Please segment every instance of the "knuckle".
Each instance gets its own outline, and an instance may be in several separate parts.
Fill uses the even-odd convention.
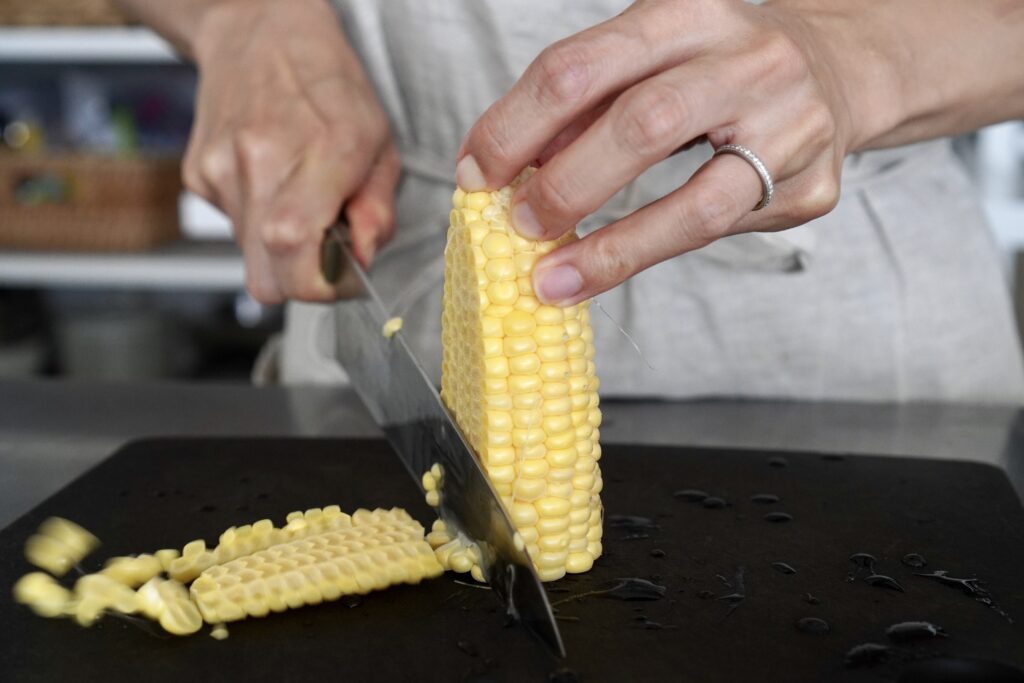
[[[619,283],[631,276],[635,270],[634,263],[630,255],[633,251],[624,247],[612,239],[596,239],[590,250],[590,267],[585,270],[590,273],[599,273],[604,284]],[[584,287],[591,288],[594,283],[586,282]]]
[[[807,185],[800,202],[800,208],[805,218],[816,218],[824,215],[832,211],[838,203],[840,194],[840,184],[835,175],[827,171],[814,172]]]
[[[759,56],[768,71],[792,80],[800,80],[806,77],[810,71],[810,66],[800,44],[789,34],[781,30],[775,30],[768,33],[764,39],[759,52]]]
[[[275,219],[265,222],[259,229],[260,240],[266,249],[272,253],[285,253],[292,252],[302,247],[306,238],[306,233],[304,229],[304,223],[294,214],[280,216]]]
[[[683,208],[679,219],[680,229],[688,238],[701,245],[708,244],[724,235],[733,221],[733,217],[739,215],[735,199],[731,194],[716,187],[707,186],[695,193],[687,206]]]
[[[240,161],[248,168],[258,167],[275,161],[278,155],[277,146],[272,136],[259,128],[247,127],[238,131],[235,136],[235,145]]]
[[[561,223],[566,221],[571,222],[577,213],[575,197],[576,196],[571,183],[549,171],[536,174],[531,180],[531,186],[529,192],[529,199],[532,208],[538,208],[547,217]]]
[[[627,149],[643,157],[660,154],[674,149],[681,129],[681,124],[688,119],[688,106],[682,93],[677,89],[666,84],[651,84],[624,99],[618,118],[620,135]]]
[[[223,145],[204,148],[198,152],[198,158],[195,162],[195,174],[198,178],[212,186],[223,190],[233,179],[235,175],[235,166],[233,157],[229,148]],[[186,168],[192,168],[192,164],[187,164]]]
[[[492,109],[481,120],[474,132],[473,146],[474,154],[479,161],[485,160],[502,167],[506,167],[515,163],[514,149],[512,132],[505,117],[499,112]]]
[[[538,73],[536,96],[539,103],[548,106],[575,102],[583,98],[590,89],[591,83],[592,61],[588,50],[577,40],[570,39],[555,43],[542,51],[535,62]]]
[[[815,100],[809,107],[805,115],[804,127],[812,143],[821,146],[828,144],[834,139],[837,131],[837,123],[831,110],[822,100]]]

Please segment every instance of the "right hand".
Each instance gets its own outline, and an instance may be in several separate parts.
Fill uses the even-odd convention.
[[[394,194],[401,166],[385,116],[359,60],[348,44],[333,12],[326,0],[229,0],[210,7],[202,19],[193,48],[200,75],[195,121],[182,169],[185,186],[224,210],[233,221],[235,237],[244,252],[247,290],[259,301],[270,305],[291,298],[312,301],[331,300],[335,294],[321,274],[319,256],[324,229],[335,222],[344,204],[356,257],[367,268],[377,250],[394,232]]]

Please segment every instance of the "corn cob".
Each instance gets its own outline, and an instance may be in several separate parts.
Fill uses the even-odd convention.
[[[293,512],[287,515],[285,527],[276,528],[269,519],[260,520],[253,524],[230,528],[220,535],[218,545],[208,551],[204,540],[197,540],[185,545],[179,557],[169,560],[168,573],[172,578],[186,583],[193,580],[206,569],[278,544],[351,525],[351,518],[340,510],[338,505],[322,508],[312,508],[304,512]]]
[[[362,594],[398,583],[419,583],[422,579],[439,576],[444,571],[423,539],[423,528],[402,509],[370,511],[361,510],[354,515],[349,526],[280,544],[205,570],[192,584],[191,594],[207,622],[226,622],[334,599],[347,594]]]
[[[341,512],[337,505],[288,514],[286,526],[275,529],[269,520],[227,530],[211,552],[201,540],[188,543],[181,554],[174,550],[161,550],[151,555],[111,558],[102,571],[80,577],[71,592],[42,571],[23,576],[14,586],[14,599],[46,617],[72,616],[82,626],[90,626],[107,611],[128,614],[138,612],[160,623],[167,632],[183,636],[198,631],[205,621],[214,624],[335,599],[343,595],[368,592],[399,583],[414,583],[441,575],[444,570],[424,537],[424,528],[403,510],[358,510],[350,516]],[[164,571],[183,577],[198,576],[188,590],[182,580],[161,578]],[[61,568],[67,564],[66,552],[54,566]],[[227,636],[223,628],[211,634],[218,638]]]
[[[509,204],[514,188],[530,174],[530,168],[511,185],[496,192],[454,193],[446,248],[442,327],[443,355],[441,396],[478,456],[515,525],[543,581],[589,570],[601,551],[602,522],[599,427],[601,421],[588,302],[564,308],[540,304],[534,293],[530,277],[538,257],[576,238],[573,232],[556,241],[535,242],[522,238],[510,227]]]

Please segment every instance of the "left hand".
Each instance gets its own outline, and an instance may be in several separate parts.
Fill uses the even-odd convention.
[[[823,0],[791,0],[756,7],[737,0],[639,0],[622,15],[554,44],[540,54],[510,91],[486,111],[462,142],[456,174],[459,185],[469,191],[504,186],[526,165],[540,161],[542,168],[519,188],[513,200],[512,220],[518,233],[533,239],[553,239],[571,229],[642,172],[704,135],[715,148],[728,143],[741,144],[760,156],[775,181],[775,196],[768,208],[752,213],[762,194],[761,180],[746,161],[731,155],[716,156],[676,191],[616,222],[547,255],[536,266],[533,285],[542,300],[567,306],[609,289],[650,266],[735,232],[775,231],[805,223],[830,211],[838,201],[841,165],[845,155],[872,134],[885,114],[867,105],[866,81],[884,82],[885,72],[875,69],[869,77],[855,70],[868,68],[870,50],[847,28],[854,13],[803,11]]]

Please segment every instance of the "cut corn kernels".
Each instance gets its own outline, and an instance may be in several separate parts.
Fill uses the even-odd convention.
[[[355,512],[351,525],[286,542],[207,569],[192,584],[190,592],[204,619],[212,623],[228,622],[251,616],[262,616],[269,612],[336,599],[342,595],[369,592],[397,583],[414,583],[440,575],[443,571],[431,548],[423,539],[423,527],[401,509]]]
[[[100,573],[129,587],[134,588],[143,584],[163,572],[163,565],[158,557],[148,554],[144,554],[136,557],[115,557],[107,561],[104,568]]]
[[[599,413],[588,305],[582,304],[564,308],[541,304],[535,297],[530,279],[537,257],[577,238],[571,233],[554,242],[535,242],[521,238],[510,226],[509,203],[516,185],[526,179],[529,169],[509,187],[493,192],[455,192],[446,250],[442,328],[443,342],[442,397],[484,465],[523,539],[536,550],[531,556],[543,580],[557,579],[567,571],[587,571],[597,556],[601,531],[600,476],[577,477],[597,470]],[[574,508],[579,508],[584,496],[586,508],[598,512],[587,516],[587,534],[595,539],[569,553],[567,531]],[[461,551],[449,534],[445,542],[434,544],[445,563],[459,570],[466,566]]]
[[[33,564],[57,576],[62,576],[73,566],[79,562],[100,543],[96,537],[78,525],[63,518],[53,517],[48,519],[40,526],[39,531],[28,539],[25,550],[26,558]]]
[[[39,615],[45,617],[55,617],[64,615],[73,598],[71,591],[57,583],[55,579],[48,574],[41,572],[33,572],[24,576],[16,582],[13,591],[15,600],[19,603],[26,605]]]
[[[403,321],[402,317],[392,317],[386,321],[382,327],[382,335],[386,338],[392,338],[396,333],[402,329]]]

